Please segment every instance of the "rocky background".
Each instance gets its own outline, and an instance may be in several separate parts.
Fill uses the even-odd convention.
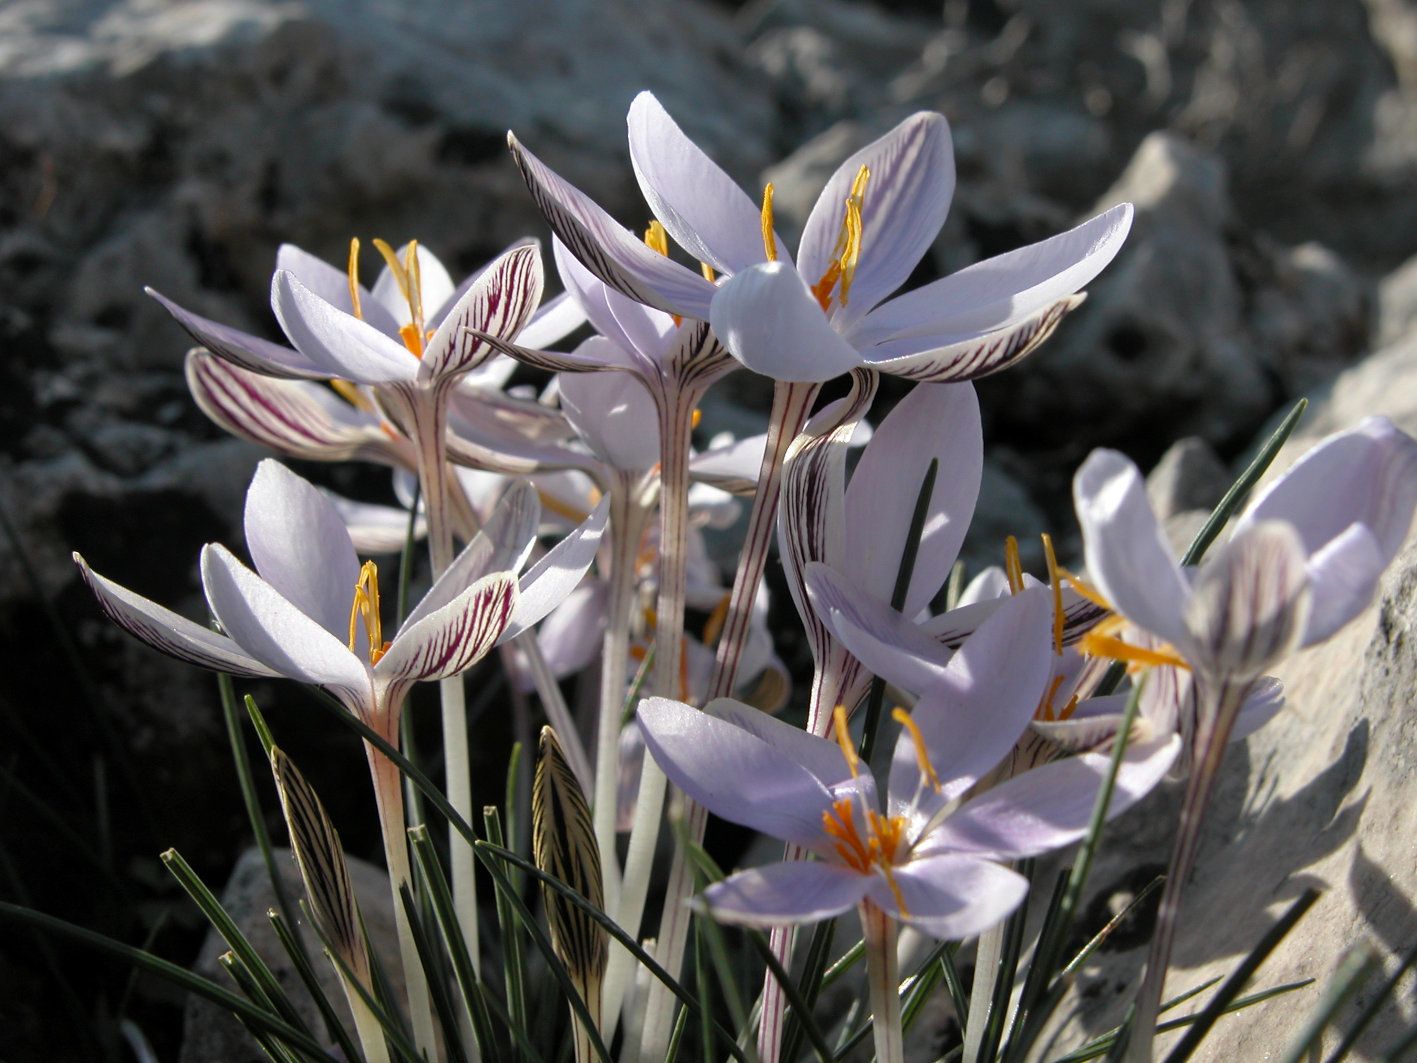
[[[188,961],[197,949],[196,921],[154,858],[173,844],[215,885],[225,880],[246,834],[211,677],[157,658],[103,622],[76,581],[68,552],[79,548],[99,570],[196,616],[195,550],[206,539],[236,541],[239,501],[258,452],[219,435],[189,402],[179,369],[186,338],[140,290],[147,283],[203,313],[272,334],[266,295],[276,245],[289,240],[338,261],[349,237],[422,238],[453,265],[470,268],[520,234],[544,232],[502,145],[507,127],[631,225],[646,220],[626,161],[623,114],[635,91],[651,87],[702,145],[750,188],[773,179],[782,218],[800,223],[824,176],[851,150],[917,108],[940,109],[952,120],[960,181],[953,213],[918,281],[1052,233],[1121,198],[1139,207],[1133,238],[1082,309],[1030,364],[980,386],[991,450],[971,560],[992,559],[1004,533],[1067,532],[1070,472],[1093,445],[1120,446],[1149,467],[1180,437],[1197,437],[1162,463],[1155,491],[1175,512],[1210,505],[1268,417],[1303,393],[1333,394],[1312,422],[1329,430],[1381,408],[1417,427],[1417,144],[1417,11],[1405,0],[1076,0],[952,0],[948,2],[531,0],[9,0],[0,7],[0,633],[0,894]],[[1289,676],[1295,719],[1260,736],[1232,766],[1231,800],[1190,903],[1231,921],[1182,945],[1177,986],[1224,968],[1267,926],[1263,912],[1314,879],[1331,885],[1321,926],[1275,975],[1327,975],[1343,945],[1365,938],[1391,962],[1417,938],[1409,790],[1417,757],[1410,705],[1415,554],[1407,554],[1366,626]],[[110,963],[6,926],[0,943],[0,1057],[17,1060],[119,1057],[119,1018],[133,1018],[167,1059],[181,1037],[170,993]],[[367,801],[357,752],[306,705],[280,706],[282,734],[344,823],[363,816]],[[1251,1034],[1211,1059],[1261,1058],[1259,1046],[1278,1047],[1316,998],[1314,991],[1251,1016]],[[1141,960],[1134,950],[1083,982],[1089,1000],[1110,1004]],[[740,373],[726,388],[722,418],[765,409],[766,387]],[[1156,812],[1128,835],[1131,861],[1165,859]],[[1126,886],[1121,862],[1099,872],[1102,906]],[[1100,1005],[1077,1022],[1097,1030],[1109,1013]],[[264,705],[300,699],[256,686]],[[378,482],[344,474],[349,490]]]

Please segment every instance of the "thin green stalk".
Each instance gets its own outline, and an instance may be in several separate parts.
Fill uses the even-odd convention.
[[[695,985],[699,1003],[699,1013],[700,1051],[702,1060],[712,1060],[714,1056],[714,1042],[712,1026],[709,1019],[712,1011],[712,1005],[708,967],[704,937],[705,927],[703,919],[696,919],[695,924],[694,937],[695,941],[694,958]]]
[[[1378,992],[1369,1000],[1349,1027],[1344,1036],[1327,1059],[1325,1063],[1338,1063],[1353,1047],[1363,1032],[1382,1008],[1392,998],[1401,979],[1417,960],[1417,945],[1413,945],[1403,957],[1397,967]]]
[[[323,988],[302,942],[282,914],[272,908],[266,913],[274,932],[284,948],[299,978],[306,988],[321,1014],[328,1034],[338,1044],[347,1060],[359,1059],[360,1053]]]
[[[256,1006],[269,1006],[269,999],[249,970],[230,950],[218,956],[217,962],[246,997]],[[300,1063],[299,1057],[263,1031],[248,1027],[247,1030],[262,1050],[273,1063]]]
[[[383,978],[376,954],[370,949],[371,968],[377,991],[372,994],[325,936],[312,917],[310,924],[321,941],[326,956],[336,968],[345,985],[352,989],[357,998],[373,1017],[382,1031],[388,1046],[402,1063],[425,1063],[425,1054],[411,1042],[401,1022],[388,1003],[389,994],[377,990]]]
[[[445,1051],[454,1063],[470,1063],[461,1035],[460,1017],[454,1010],[449,996],[440,954],[423,925],[420,904],[414,897],[411,885],[405,882],[400,888],[400,900],[411,929],[429,988],[432,1004],[441,1026]]]
[[[1065,966],[1061,973],[1066,977],[1075,974],[1107,940],[1115,930],[1131,916],[1165,881],[1165,875],[1158,875],[1133,897],[1130,902],[1108,921]]]
[[[1319,1045],[1323,1032],[1339,1012],[1380,967],[1380,962],[1372,947],[1365,943],[1350,949],[1323,995],[1316,1009],[1281,1059],[1281,1063],[1298,1063]]]
[[[495,900],[502,947],[504,984],[509,1012],[513,1023],[523,1028],[529,1024],[521,947],[521,937],[509,894],[499,891]],[[493,845],[504,846],[501,820],[496,807],[484,807],[484,828],[487,839]],[[512,893],[520,887],[512,883],[508,877]]]
[[[793,1007],[785,1017],[781,1057],[790,1061],[796,1058],[803,1035],[801,1016],[804,1012],[809,1015],[813,1013],[823,984],[823,977],[828,965],[837,922],[837,919],[825,919],[814,928],[805,961],[803,973],[798,982],[798,992],[802,998],[803,1008]]]
[[[864,940],[859,940],[844,953],[824,974],[821,985],[822,989],[827,988],[850,971],[864,956]]]

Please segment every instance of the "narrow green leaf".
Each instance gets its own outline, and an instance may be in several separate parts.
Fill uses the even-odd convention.
[[[1362,1009],[1325,1063],[1338,1063],[1353,1047],[1363,1032],[1380,1011],[1391,999],[1404,974],[1417,962],[1417,944],[1413,945],[1403,957],[1394,971],[1379,990]]]
[[[267,916],[278,939],[286,951],[296,972],[320,1011],[330,1038],[337,1043],[346,1059],[357,1060],[361,1054],[353,1039],[347,1030],[320,982],[304,946],[281,913],[271,908]]]
[[[1339,1012],[1362,986],[1381,966],[1378,957],[1370,945],[1363,943],[1351,949],[1344,958],[1321,998],[1317,1007],[1281,1059],[1281,1063],[1299,1063],[1319,1042],[1324,1030]]]
[[[824,974],[822,982],[822,989],[826,988],[849,972],[864,956],[864,940],[859,940],[844,953]]]
[[[1084,946],[1063,969],[1062,974],[1067,977],[1078,972],[1081,968],[1121,924],[1154,892],[1165,882],[1165,874],[1157,876],[1138,892],[1126,906],[1109,920]]]
[[[501,936],[504,984],[508,1007],[513,1023],[524,1029],[529,1027],[519,921],[511,900],[520,893],[508,878],[509,890],[496,893],[495,903]],[[499,811],[493,806],[485,806],[484,811],[484,829],[488,839],[494,845],[504,845],[504,840]]]
[[[803,1006],[808,1014],[814,1013],[822,985],[823,976],[830,961],[830,953],[837,923],[837,919],[825,919],[814,927],[804,963],[803,972],[797,983]],[[784,1060],[796,1060],[803,1034],[798,1007],[792,1007],[785,1017],[781,1056]]]
[[[413,896],[408,883],[401,883],[399,889],[399,899],[404,909],[412,937],[429,986],[430,998],[442,1029],[444,1049],[455,1063],[468,1063],[469,1057],[463,1044],[459,1018],[453,1009],[437,947],[427,932],[422,919],[422,910]]]
[[[246,997],[255,1005],[264,1007],[269,1006],[269,999],[250,972],[230,950],[218,956],[217,963],[228,975]],[[242,1023],[260,1048],[273,1063],[299,1063],[299,1057],[277,1042],[272,1036],[261,1030]]]

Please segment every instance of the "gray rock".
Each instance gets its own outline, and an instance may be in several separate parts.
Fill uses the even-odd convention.
[[[266,912],[276,907],[276,898],[261,852],[253,847],[241,855],[219,900],[268,967],[319,1041],[332,1047],[319,1010],[272,927]],[[239,1022],[214,1004],[190,995],[185,1010],[181,1063],[207,1063],[216,1059],[228,1063],[261,1063],[267,1058]],[[401,985],[399,952],[388,878],[383,869],[356,858],[347,858],[352,883],[371,946],[385,965],[392,985]],[[331,963],[321,953],[319,938],[303,919],[295,929],[304,944],[322,990],[353,1036],[353,1022],[340,981]],[[213,930],[208,934],[193,969],[220,984],[229,984],[229,978],[216,961],[228,946]],[[285,891],[294,904],[303,894],[303,888],[292,852],[280,847],[273,851]]]
[[[1211,447],[1201,439],[1190,437],[1176,441],[1165,453],[1146,479],[1147,493],[1155,513],[1163,520],[1183,511],[1213,509],[1232,481],[1232,476]]]

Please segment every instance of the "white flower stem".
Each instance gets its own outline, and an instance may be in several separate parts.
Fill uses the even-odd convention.
[[[657,695],[674,698],[686,696],[680,682],[684,619],[689,476],[688,468],[695,394],[670,392],[660,404],[661,476],[660,503],[660,572],[656,615],[655,656],[651,690]],[[659,834],[667,780],[652,757],[645,756],[619,902],[615,914],[618,924],[632,934],[637,932],[641,921]],[[605,982],[605,1039],[612,1038],[634,959],[620,946],[612,946]],[[651,1011],[646,1024],[653,1024],[657,1017]],[[652,995],[649,1007],[656,1006]]]
[[[1233,725],[1248,688],[1248,683],[1208,682],[1196,675],[1196,704],[1198,717],[1195,740],[1197,752],[1186,787],[1178,829],[1167,871],[1143,981],[1139,990],[1126,1053],[1127,1063],[1150,1063],[1156,1024],[1177,929],[1182,890],[1192,871],[1200,843],[1202,822],[1219,778],[1219,771]]]
[[[625,698],[629,644],[629,621],[634,599],[636,558],[647,514],[628,478],[617,478],[610,491],[611,506],[609,527],[611,554],[608,575],[610,587],[601,669],[594,783],[593,822],[605,878],[605,901],[608,911],[616,911],[621,890],[616,837],[620,720]]]
[[[962,1058],[965,1063],[977,1063],[988,1023],[1005,935],[1005,923],[998,923],[982,933],[977,940],[974,974],[965,1026],[965,1039]]]
[[[904,1056],[897,953],[897,926],[893,919],[870,900],[862,902],[859,910],[862,924],[876,1063],[903,1063]]]
[[[453,545],[446,458],[446,396],[436,391],[420,391],[408,397],[417,450],[420,490],[426,512],[430,561],[435,581],[453,560]],[[467,823],[474,822],[464,688],[461,676],[439,681],[446,790],[449,803]],[[466,840],[449,827],[449,850],[454,908],[474,969],[480,973],[480,958],[474,852]]]
[[[531,677],[549,721],[557,733],[564,754],[583,792],[589,792],[592,783],[590,762],[579,732],[558,682],[547,661],[535,631],[529,630],[515,638],[515,643],[524,655]]]
[[[409,1010],[416,1046],[430,1059],[437,1059],[434,1026],[429,988],[400,896],[400,888],[406,885],[412,892],[413,884],[405,831],[406,827],[401,775],[396,765],[371,745],[366,744],[366,752],[374,788],[393,900],[394,913]],[[384,737],[392,743],[398,742],[398,726],[387,727]]]
[[[728,696],[734,688],[751,621],[753,604],[764,572],[777,515],[784,457],[790,444],[804,426],[821,384],[777,382],[757,487],[717,655],[708,699]],[[660,926],[656,959],[676,978],[683,961],[691,915],[686,902],[693,890],[693,877],[682,852],[676,849],[671,865]],[[668,1046],[672,1016],[667,989],[657,980],[650,989],[640,1058],[647,1060],[663,1059]],[[694,802],[685,798],[683,814],[687,836],[696,843],[702,841],[708,813]]]

